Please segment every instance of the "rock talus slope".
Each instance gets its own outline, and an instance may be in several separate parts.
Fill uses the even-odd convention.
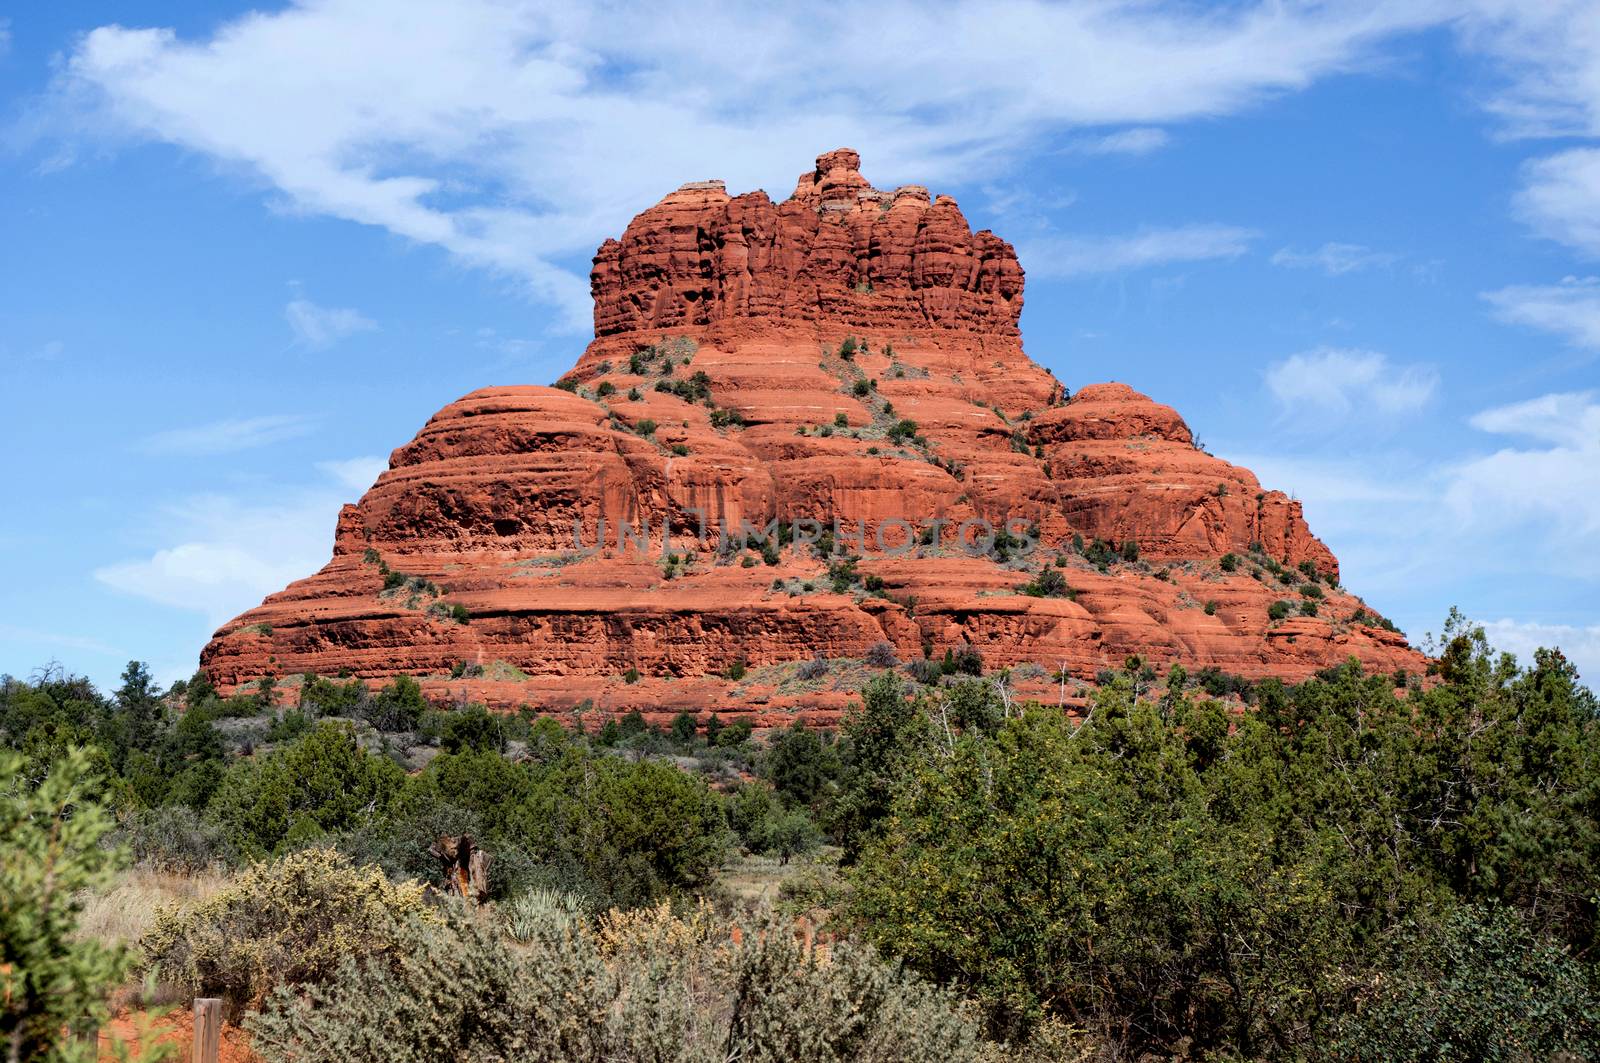
[[[754,712],[758,722],[835,718],[866,669],[855,663],[882,642],[901,660],[972,646],[988,667],[1034,664],[1087,679],[1137,653],[1151,662],[1297,679],[1354,655],[1373,668],[1416,668],[1423,660],[1338,583],[1337,559],[1308,529],[1298,503],[1198,448],[1179,414],[1122,384],[1095,384],[1070,393],[1021,350],[1022,271],[1011,245],[988,231],[973,232],[954,200],[917,186],[878,191],[862,177],[854,151],[825,153],[781,204],[759,191],[731,197],[717,180],[686,185],[644,212],[594,256],[595,340],[557,386],[486,387],[444,407],[403,447],[364,498],[340,513],[332,561],[220,629],[201,657],[204,669],[226,689],[269,675],[420,676],[433,694],[560,710],[589,699],[601,710]],[[718,533],[776,521],[826,528],[839,556],[803,542],[740,549]],[[1007,527],[1040,546],[982,551],[984,527]],[[801,678],[799,664],[825,659],[823,675]]]

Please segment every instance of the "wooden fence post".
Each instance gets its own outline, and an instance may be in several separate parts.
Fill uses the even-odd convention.
[[[218,1063],[222,1021],[222,1000],[214,998],[196,998],[194,1002],[194,1017],[192,1063]]]

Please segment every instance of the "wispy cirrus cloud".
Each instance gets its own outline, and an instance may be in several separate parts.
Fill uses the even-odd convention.
[[[233,453],[308,435],[315,430],[315,422],[306,416],[287,414],[239,418],[229,418],[189,427],[170,429],[150,435],[140,442],[139,449],[148,455],[196,457]]]
[[[317,468],[350,490],[358,493],[365,492],[388,467],[388,459],[375,456],[363,456],[354,458],[317,463]]]
[[[1285,410],[1312,408],[1340,414],[1367,411],[1390,415],[1414,411],[1429,403],[1439,383],[1438,371],[1427,365],[1397,365],[1381,352],[1326,347],[1296,354],[1271,365],[1265,373],[1265,383],[1269,391]]]
[[[1245,253],[1258,235],[1252,230],[1236,226],[1213,224],[1195,224],[1169,228],[1146,228],[1133,233],[1104,236],[1049,236],[1024,243],[1019,249],[1019,256],[1030,276],[1064,277],[1117,272],[1171,264],[1236,258]]]
[[[374,321],[355,309],[320,306],[302,297],[291,300],[285,307],[284,314],[298,345],[315,350],[325,349],[348,337],[364,332],[375,331],[378,327]]]
[[[1484,293],[1480,296],[1492,306],[1494,315],[1500,320],[1559,335],[1573,345],[1600,351],[1600,277],[1568,277],[1555,285],[1515,285]]]
[[[1158,127],[1136,127],[1102,135],[1078,138],[1068,143],[1068,151],[1088,155],[1142,155],[1151,153],[1167,145],[1171,138],[1165,130]]]
[[[1453,467],[1445,497],[1458,520],[1481,529],[1536,524],[1543,535],[1560,541],[1559,553],[1591,568],[1600,537],[1600,402],[1593,391],[1549,394],[1483,411],[1471,418],[1472,427],[1487,433],[1530,441],[1535,445],[1509,446]]]
[[[1044,133],[1129,127],[1085,142],[1104,152],[1151,151],[1164,135],[1155,126],[1233,113],[1328,77],[1365,68],[1392,36],[1438,20],[1437,13],[1367,0],[1331,4],[1248,2],[1213,11],[1178,3],[1018,0],[983,7],[890,1],[875,8],[875,32],[861,34],[857,7],[826,1],[806,7],[548,3],[531,0],[464,0],[444,6],[418,0],[302,0],[274,12],[243,15],[205,36],[185,38],[172,29],[104,26],[86,33],[67,58],[52,98],[55,114],[38,128],[172,144],[253,176],[293,209],[380,227],[479,267],[522,280],[531,294],[558,307],[574,331],[588,327],[587,282],[562,257],[586,254],[672,181],[721,176],[734,188],[767,187],[781,197],[800,160],[844,143],[866,148],[869,171],[882,182],[944,180],[1015,167]],[[822,69],[849,70],[849,78],[817,78]]]
[[[1303,252],[1285,247],[1274,253],[1270,260],[1273,265],[1288,268],[1307,268],[1318,269],[1332,277],[1371,269],[1391,266],[1400,259],[1398,255],[1376,251],[1363,245],[1348,243],[1328,242],[1311,251]]]

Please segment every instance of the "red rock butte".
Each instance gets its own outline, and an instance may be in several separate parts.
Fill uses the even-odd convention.
[[[693,182],[668,195],[598,249],[591,276],[596,338],[557,385],[484,387],[444,407],[402,448],[363,499],[340,512],[332,561],[221,628],[202,654],[203,669],[226,690],[269,675],[419,676],[431,695],[561,711],[588,700],[601,712],[750,714],[763,726],[801,717],[833,721],[888,644],[900,661],[971,647],[1053,702],[1059,688],[1043,675],[1063,670],[1086,681],[1138,654],[1149,662],[1295,680],[1354,656],[1373,669],[1419,668],[1423,659],[1338,582],[1338,561],[1307,527],[1299,503],[1199,448],[1178,413],[1119,383],[1067,389],[1022,351],[1023,272],[1012,246],[989,231],[973,232],[954,200],[915,185],[879,191],[862,177],[854,150],[827,152],[781,204],[759,191],[731,197],[720,181]],[[839,528],[838,549],[861,555],[852,570],[800,541],[777,548],[723,548],[717,531],[801,519]],[[979,520],[1039,539],[1039,550],[979,553],[952,529]],[[1044,570],[1058,572],[1071,592],[1023,593]],[[942,537],[904,550],[909,523],[922,539],[938,519]],[[1308,571],[1318,575],[1312,598],[1298,590]]]

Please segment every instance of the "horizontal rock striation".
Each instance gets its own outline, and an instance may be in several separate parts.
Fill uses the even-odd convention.
[[[1067,390],[1023,353],[1018,325],[1024,277],[1011,246],[989,232],[973,232],[953,200],[914,186],[879,192],[862,177],[854,151],[825,154],[779,205],[760,192],[730,197],[719,181],[688,184],[639,216],[594,257],[595,339],[558,386],[485,387],[443,408],[401,449],[365,496],[340,514],[331,563],[221,628],[201,656],[204,669],[226,689],[269,675],[422,676],[433,694],[560,710],[588,701],[602,711],[751,713],[763,725],[799,715],[833,721],[886,643],[901,661],[972,646],[989,666],[1019,666],[1039,697],[1066,698],[1045,672],[1088,678],[1133,656],[1256,677],[1300,678],[1354,655],[1373,668],[1419,668],[1423,659],[1338,584],[1337,559],[1308,529],[1298,503],[1199,448],[1177,412],[1117,383]],[[853,566],[803,543],[734,549],[717,532],[798,520],[827,528]],[[979,552],[955,538],[965,522],[971,539],[1006,523],[1040,547]]]

